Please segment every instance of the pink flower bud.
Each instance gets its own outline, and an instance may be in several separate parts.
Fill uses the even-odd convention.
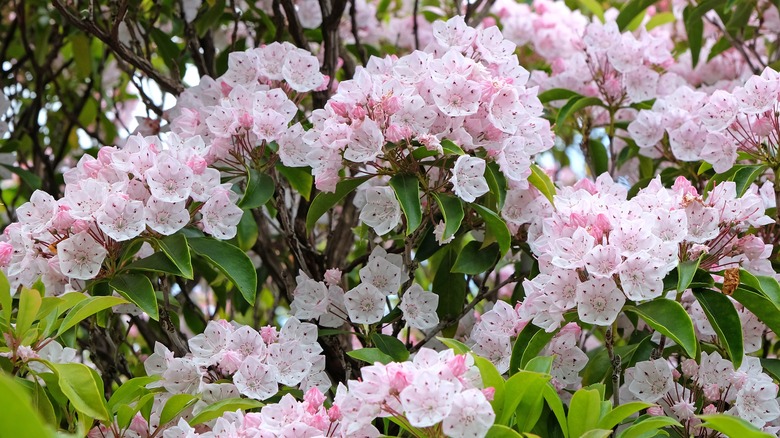
[[[488,401],[493,401],[495,395],[495,391],[496,391],[494,387],[490,387],[482,389],[482,392],[485,397]]]
[[[467,369],[465,361],[466,359],[465,355],[457,355],[447,361],[447,366],[456,377],[463,375]]]
[[[17,357],[23,361],[21,362],[27,362],[32,359],[37,359],[39,357],[36,351],[29,346],[21,345],[16,350]]]
[[[186,163],[188,167],[192,170],[194,174],[199,175],[203,174],[207,166],[207,163],[205,159],[199,156],[193,156],[188,159]]]
[[[694,378],[697,376],[699,367],[698,363],[692,359],[687,359],[682,362],[681,368],[684,375],[689,378]]]
[[[90,228],[91,224],[92,223],[84,220],[74,220],[74,221],[71,227],[74,234],[77,234],[81,232],[86,231]]]
[[[339,408],[338,405],[334,404],[331,408],[327,410],[328,416],[331,422],[334,422],[340,420],[342,416]]]
[[[250,130],[253,127],[254,123],[254,119],[252,115],[247,112],[243,112],[239,115],[238,120],[240,127],[246,130]]]
[[[708,415],[716,414],[718,412],[716,407],[714,404],[710,404],[703,408],[703,414]]]
[[[260,329],[260,333],[261,337],[266,344],[272,344],[278,340],[278,333],[275,327],[269,326],[265,326]]]
[[[346,104],[342,102],[334,102],[332,101],[328,103],[330,107],[338,116],[346,118],[350,115],[349,114],[348,109]]]
[[[358,106],[353,107],[350,112],[350,116],[354,119],[358,120],[362,120],[366,115],[366,110],[360,105],[356,105]]]
[[[672,371],[672,375],[675,380],[679,379],[681,377],[681,373],[678,370],[674,369]]]
[[[335,286],[340,284],[342,275],[342,271],[337,268],[333,268],[326,270],[324,277],[325,283],[330,286]]]
[[[0,267],[7,267],[10,262],[14,252],[13,247],[10,243],[6,242],[0,242]]]
[[[229,95],[233,88],[233,87],[226,83],[227,82],[221,81],[220,86],[223,96],[226,97]]]
[[[661,416],[665,415],[663,408],[657,405],[648,408],[647,411],[648,415],[655,416]]]
[[[716,384],[712,383],[712,384],[707,385],[703,388],[703,392],[706,398],[710,400],[720,400],[720,387]]]
[[[222,353],[218,363],[219,368],[223,373],[228,374],[233,374],[237,372],[243,361],[243,357],[239,353],[235,351],[227,350]]]
[[[321,406],[325,399],[325,397],[317,387],[313,387],[304,394],[304,401],[308,403],[307,411],[312,414],[316,413]]]

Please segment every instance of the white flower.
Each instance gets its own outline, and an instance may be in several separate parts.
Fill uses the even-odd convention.
[[[273,369],[260,361],[257,357],[249,356],[242,363],[238,371],[233,377],[234,384],[243,395],[258,400],[264,400],[273,396],[278,392],[278,383]]]
[[[107,253],[106,249],[85,231],[72,236],[57,245],[57,252],[59,260],[61,273],[69,277],[75,279],[86,280],[94,278],[99,272]]]
[[[399,306],[403,313],[403,317],[407,322],[409,326],[422,330],[429,329],[436,326],[440,321],[436,312],[439,301],[439,296],[434,293],[428,291],[424,291],[418,284],[413,284],[403,295],[402,300]]]
[[[401,269],[389,261],[382,257],[372,257],[359,272],[362,283],[369,283],[386,294],[393,294],[397,292],[401,284]]]
[[[366,283],[362,283],[346,293],[344,297],[346,309],[350,319],[353,323],[364,324],[372,324],[380,321],[384,315],[385,303],[385,294],[371,284]]]
[[[370,187],[366,189],[366,196],[367,202],[361,211],[359,218],[365,224],[373,228],[378,235],[384,235],[393,229],[400,223],[401,217],[401,208],[391,187]]]
[[[453,185],[454,190],[456,195],[467,202],[472,202],[489,191],[486,179],[484,177],[486,162],[480,158],[463,155],[458,158],[453,169],[453,175],[450,181]]]
[[[641,400],[646,402],[653,403],[662,398],[667,392],[673,388],[673,380],[671,372],[666,360],[660,358],[652,361],[646,361],[637,363],[633,373],[633,380],[629,385],[629,391],[635,396]]]

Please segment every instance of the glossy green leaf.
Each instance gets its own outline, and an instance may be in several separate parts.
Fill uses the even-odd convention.
[[[461,148],[449,139],[442,139],[441,144],[442,148],[445,154],[456,155],[460,156],[465,154],[462,148]]]
[[[765,165],[746,165],[737,170],[732,179],[736,185],[737,196],[742,197],[750,187],[751,184],[755,182],[758,177],[766,172],[769,166]]]
[[[363,183],[370,179],[370,176],[346,179],[338,183],[333,193],[321,192],[316,195],[309,208],[306,220],[306,227],[309,232],[313,229],[316,223],[326,212],[332,208],[345,197]]]
[[[277,163],[276,168],[280,174],[286,178],[292,188],[306,200],[309,202],[313,185],[313,177],[309,168],[287,167]]]
[[[10,322],[11,316],[13,311],[12,302],[12,297],[9,283],[5,274],[0,270],[0,315],[2,315],[2,319],[7,322]]]
[[[465,275],[451,272],[457,257],[457,251],[450,245],[445,251],[442,259],[437,269],[433,280],[432,291],[440,297],[437,310],[440,320],[449,320],[458,316],[463,308],[467,292],[467,284]]]
[[[0,408],[0,423],[2,427],[0,431],[0,438],[38,437],[43,438],[54,437],[53,431],[45,427],[42,419],[34,407],[30,397],[22,386],[4,373],[0,373]]]
[[[372,364],[378,362],[383,364],[387,364],[393,362],[393,358],[390,356],[384,353],[377,348],[361,348],[363,349],[354,350],[347,352],[347,355],[356,359]]]
[[[111,412],[116,412],[119,407],[124,404],[129,404],[133,402],[141,396],[150,392],[150,390],[145,387],[147,385],[161,379],[161,376],[157,375],[158,376],[144,376],[132,378],[121,385],[114,392],[108,402],[108,407]]]
[[[127,265],[125,269],[129,271],[140,271],[158,273],[164,273],[184,277],[184,275],[176,265],[163,252],[156,252],[156,253]]]
[[[495,390],[493,400],[490,402],[497,417],[500,417],[503,410],[505,393],[505,380],[496,368],[494,364],[488,360],[472,353],[475,363],[480,372],[484,389],[485,388],[494,388]]]
[[[268,174],[259,172],[254,169],[249,169],[247,176],[246,186],[244,195],[237,205],[244,210],[249,210],[263,206],[273,197],[275,190],[275,185],[273,180]]]
[[[683,15],[685,28],[688,40],[692,63],[694,68],[698,63],[703,40],[703,31],[704,27],[701,17],[692,13],[693,6],[689,6],[685,8]]]
[[[106,296],[98,296],[94,297],[90,297],[76,304],[68,313],[63,320],[58,331],[56,336],[60,336],[66,331],[85,319],[103,310],[119,305],[129,303],[126,299],[120,297]]]
[[[21,181],[25,183],[31,190],[36,190],[41,188],[42,184],[42,179],[35,174],[27,170],[17,166],[0,163],[0,166],[13,173],[20,177]]]
[[[643,13],[650,6],[656,3],[657,0],[630,0],[622,7],[616,20],[619,30],[623,31],[636,17]]]
[[[518,335],[513,347],[510,363],[510,376],[519,370],[524,368],[531,359],[539,355],[544,348],[557,333],[557,330],[549,333],[533,324],[526,324]]]
[[[371,340],[374,346],[397,362],[401,362],[406,361],[409,357],[409,353],[404,344],[398,339],[394,337],[378,333],[373,333],[371,336]]]
[[[752,313],[772,331],[776,333],[780,333],[780,308],[765,296],[757,292],[750,291],[739,286],[733,293],[731,297],[739,302]]]
[[[441,239],[445,241],[456,234],[461,224],[464,217],[464,211],[462,203],[459,198],[446,194],[434,193],[434,197],[443,216],[445,227],[445,229]]]
[[[435,338],[451,349],[457,354],[464,354],[472,352],[469,347],[463,343],[455,339],[440,337]]]
[[[639,401],[635,401],[622,404],[613,409],[600,419],[596,426],[600,429],[612,429],[627,419],[632,415],[642,410],[653,406],[653,404]]]
[[[604,10],[602,6],[598,0],[577,0],[578,3],[593,14],[595,16],[603,23],[605,22]]]
[[[542,393],[544,387],[551,378],[551,376],[534,372],[526,371],[521,370],[506,381],[504,404],[501,416],[496,418],[496,424],[508,425],[512,417],[515,413],[518,405],[525,400],[532,399],[531,402],[536,401],[538,396]],[[542,400],[537,401],[542,403]]]
[[[190,247],[195,253],[205,258],[218,269],[235,285],[242,295],[245,300],[250,304],[254,304],[257,291],[257,274],[253,263],[246,254],[238,248],[228,243],[210,238],[201,237],[188,239]]]
[[[598,98],[594,97],[572,96],[567,102],[559,111],[556,121],[555,130],[557,132],[565,125],[567,120],[574,114],[583,109],[592,106],[604,106],[603,102]]]
[[[594,389],[585,389],[583,388],[575,392],[570,401],[568,417],[568,429],[571,437],[580,437],[588,431],[596,428],[601,416],[601,397],[598,391]]]
[[[612,430],[598,429],[593,429],[583,434],[580,438],[607,438],[611,436],[612,434]]]
[[[137,306],[154,320],[158,320],[159,316],[157,299],[153,285],[146,275],[126,273],[118,275],[109,282],[109,285],[125,298]]]
[[[745,420],[728,414],[718,414],[714,415],[700,415],[697,417],[703,420],[702,427],[720,432],[729,437],[750,438],[769,438],[775,436],[764,432],[754,426]]]
[[[489,190],[486,200],[495,200],[495,205],[490,205],[493,203],[487,203],[491,208],[495,206],[497,211],[500,211],[503,207],[506,199],[507,187],[507,180],[497,163],[493,162],[489,162],[486,167],[485,174],[484,174]]]
[[[563,433],[563,437],[569,437],[568,428],[568,423],[565,410],[561,399],[557,392],[552,385],[546,385],[543,389],[543,396],[547,405],[553,413]]]
[[[103,384],[96,372],[83,364],[77,363],[69,363],[59,364],[44,362],[56,375],[59,388],[76,410],[96,419],[108,421],[110,417],[103,394]]]
[[[583,96],[574,91],[562,88],[553,88],[539,93],[538,97],[542,104],[549,102],[559,100],[568,100],[574,97],[581,97]]]
[[[23,287],[21,291],[16,319],[16,325],[14,330],[18,337],[22,337],[32,325],[42,304],[42,298],[40,292],[35,289],[29,289]]]
[[[524,438],[524,435],[516,431],[509,427],[502,425],[498,424],[494,424],[488,431],[485,438]]]
[[[681,427],[679,422],[669,417],[661,416],[649,417],[635,423],[624,430],[617,436],[620,438],[643,438],[649,433],[667,427],[674,426]]]
[[[509,251],[511,244],[511,235],[505,222],[496,213],[489,209],[478,204],[471,204],[472,208],[482,217],[485,222],[486,231],[483,246],[487,246],[490,242],[494,241],[498,243],[501,258]]]
[[[644,303],[638,306],[625,306],[624,311],[636,313],[652,328],[673,340],[684,349],[687,354],[692,358],[696,357],[698,342],[696,338],[692,321],[690,317],[686,311],[678,302],[663,298]]]
[[[187,279],[193,279],[193,271],[190,251],[186,237],[182,234],[175,234],[159,240],[160,247],[167,257],[176,265],[177,269],[181,272],[181,276]]]
[[[229,399],[224,399],[210,405],[203,409],[189,421],[189,425],[193,426],[213,420],[220,417],[226,412],[234,412],[240,409],[245,412],[250,409],[262,408],[265,405],[261,402],[256,400],[244,398],[227,398]]]
[[[160,415],[160,425],[164,425],[170,422],[183,413],[188,408],[194,405],[199,399],[199,397],[188,394],[173,394],[166,402]]]
[[[661,12],[653,15],[648,21],[645,27],[649,31],[656,27],[675,22],[676,20],[674,13],[670,12]]]
[[[588,143],[588,150],[593,166],[593,173],[596,177],[609,171],[609,155],[606,147],[602,141],[591,139]]]
[[[536,164],[532,164],[531,169],[532,173],[528,178],[528,182],[540,191],[554,207],[554,197],[556,193],[556,189],[550,177],[540,168]]]
[[[420,191],[419,180],[415,175],[409,174],[397,174],[390,179],[389,184],[394,191],[406,218],[406,234],[409,235],[417,229],[422,222],[422,210],[420,198]]]
[[[552,369],[554,358],[553,356],[538,356],[530,359],[525,365],[523,369],[527,371],[531,371],[540,373],[545,374],[550,374]]]
[[[744,352],[742,327],[739,315],[732,302],[727,296],[721,293],[709,290],[694,290],[693,294],[700,304],[717,335],[721,344],[726,350],[730,359],[734,365],[735,370],[741,365]]]
[[[700,263],[700,258],[695,260],[690,260],[679,263],[677,267],[678,279],[677,286],[676,290],[680,293],[684,292],[690,285],[698,268]]]
[[[451,272],[470,274],[474,275],[483,273],[496,264],[499,259],[499,250],[498,245],[492,244],[482,249],[482,242],[474,241],[470,241],[463,247],[458,255]]]

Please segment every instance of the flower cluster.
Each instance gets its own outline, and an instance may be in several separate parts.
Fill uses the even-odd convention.
[[[298,106],[290,97],[299,101],[305,93],[326,88],[330,79],[320,73],[320,62],[310,53],[285,42],[275,43],[242,52],[230,52],[226,74],[214,79],[204,75],[198,86],[187,89],[177,100],[177,105],[170,114],[172,131],[184,137],[202,136],[208,145],[206,156],[210,163],[219,160],[244,170],[230,160],[256,157],[256,148],[289,136],[288,127],[298,111]]]
[[[746,356],[737,370],[729,360],[723,358],[716,352],[710,354],[703,352],[698,363],[692,359],[686,359],[680,364],[679,369],[673,368],[667,360],[661,358],[638,363],[625,371],[625,384],[621,389],[621,398],[625,400],[639,400],[651,403],[658,403],[660,408],[650,412],[660,415],[665,414],[691,426],[697,426],[701,421],[695,415],[725,412],[751,422],[756,426],[774,434],[780,431],[777,421],[780,416],[780,406],[777,401],[778,387],[768,375],[762,372],[762,368],[759,358]]]
[[[199,433],[182,418],[177,425],[164,430],[162,438],[183,438],[256,437],[271,438],[297,436],[349,437],[370,438],[379,437],[379,432],[375,427],[369,424],[358,430],[354,430],[346,434],[340,423],[341,414],[337,405],[327,409],[324,405],[325,397],[321,391],[315,387],[307,391],[301,403],[289,394],[284,395],[278,403],[267,404],[257,413],[228,412],[219,417],[210,431]]]
[[[680,176],[671,189],[664,188],[658,178],[631,199],[627,199],[627,189],[603,175],[594,183],[584,180],[572,187],[561,190],[555,200],[556,210],[549,216],[532,224],[529,230],[529,242],[539,261],[540,275],[524,282],[526,297],[519,311],[522,319],[552,332],[561,324],[565,312],[576,308],[581,322],[605,326],[613,323],[626,301],[642,302],[664,295],[663,278],[682,261],[700,259],[701,268],[713,271],[740,265],[755,272],[772,272],[767,259],[771,251],[771,245],[765,245],[757,235],[740,235],[751,226],[760,226],[773,222],[764,213],[767,206],[755,186],[740,198],[732,181],[718,184],[705,198],[686,180]]]
[[[341,430],[348,435],[366,428],[376,417],[394,417],[402,423],[418,428],[436,428],[449,437],[484,437],[495,420],[495,414],[488,400],[494,392],[493,388],[480,389],[481,379],[478,368],[473,365],[473,357],[465,355],[455,355],[451,349],[438,353],[432,349],[421,348],[412,361],[399,363],[393,362],[386,365],[378,363],[361,369],[362,380],[349,380],[347,387],[340,384],[333,404],[341,414]]]
[[[541,118],[542,108],[534,89],[525,87],[529,73],[520,66],[514,53],[515,45],[504,39],[497,27],[478,30],[467,26],[461,16],[446,21],[433,23],[434,40],[426,49],[398,58],[372,58],[366,67],[357,70],[352,80],[342,82],[324,109],[314,111],[312,115],[313,128],[306,132],[297,124],[279,142],[279,153],[284,165],[312,167],[317,187],[325,191],[334,191],[344,165],[369,174],[394,174],[400,169],[413,170],[421,164],[434,164],[443,151],[442,142],[448,139],[466,151],[451,169],[451,182],[457,195],[469,203],[489,191],[484,176],[486,159],[496,161],[508,179],[524,185],[530,172],[531,156],[553,146],[548,122]],[[439,172],[440,183],[446,183],[447,172]]]
[[[141,236],[171,235],[192,222],[217,239],[231,239],[243,212],[235,203],[237,197],[228,184],[222,184],[219,171],[207,166],[206,145],[201,137],[196,136],[185,139],[171,133],[164,142],[158,137],[131,136],[122,147],[102,147],[96,158],[85,154],[75,167],[64,173],[65,187],[64,197],[58,200],[38,189],[17,211],[18,221],[5,228],[4,240],[0,245],[0,259],[14,291],[20,285],[31,285],[41,276],[48,294],[57,295],[69,289],[82,289],[72,281],[93,279],[100,274],[105,258],[117,255],[122,243]]]
[[[398,294],[405,272],[401,256],[397,254],[389,254],[378,245],[371,253],[365,266],[359,270],[360,284],[345,293],[340,285],[341,273],[337,270],[330,270],[324,282],[310,279],[303,272],[296,278],[297,286],[294,291],[291,312],[295,317],[302,319],[318,319],[319,324],[325,327],[339,327],[346,322],[358,324],[373,324],[378,322],[385,316],[387,297]],[[425,290],[415,283],[405,291],[398,306],[409,326],[421,330],[429,329],[437,325],[439,321],[436,311],[440,296]]]
[[[327,390],[332,383],[325,372],[325,357],[319,354],[323,350],[317,342],[317,328],[314,324],[303,323],[291,317],[278,332],[273,326],[263,327],[259,332],[248,326],[242,326],[222,320],[209,322],[204,332],[190,339],[188,343],[192,353],[178,358],[164,346],[159,343],[155,345],[155,351],[143,364],[149,376],[160,376],[160,380],[152,383],[148,387],[161,387],[171,394],[187,393],[196,394],[204,392],[223,394],[224,398],[240,394],[258,400],[265,400],[277,394],[280,385],[297,386],[304,390],[315,387]],[[232,379],[232,383],[218,383],[227,378]]]
[[[780,73],[768,67],[759,75],[754,75],[742,86],[738,86],[732,91],[717,89],[710,94],[685,87],[678,88],[674,93],[656,101],[651,110],[642,110],[627,129],[644,155],[655,157],[666,156],[668,151],[679,161],[705,161],[711,164],[716,172],[722,173],[734,166],[738,151],[742,151],[760,160],[770,161],[780,147],[780,125],[778,115],[780,108]],[[668,135],[668,149],[664,139]]]

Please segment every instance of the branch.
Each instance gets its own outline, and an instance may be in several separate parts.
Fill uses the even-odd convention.
[[[163,75],[153,67],[149,61],[137,55],[131,51],[124,45],[98,26],[92,20],[84,20],[63,4],[61,0],[53,0],[53,5],[71,25],[98,38],[112,50],[114,54],[141,71],[150,78],[156,81],[162,90],[177,96],[185,90],[181,83]]]

